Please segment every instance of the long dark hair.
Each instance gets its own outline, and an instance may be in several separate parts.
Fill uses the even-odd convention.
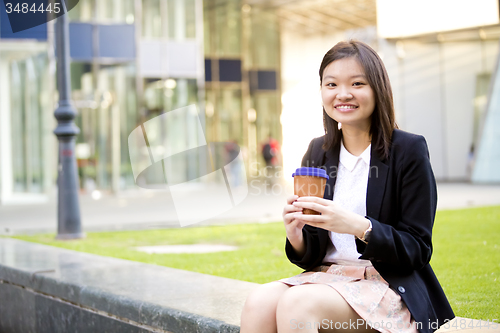
[[[324,69],[333,61],[345,58],[353,57],[357,59],[364,70],[368,82],[374,93],[375,99],[375,108],[372,114],[370,130],[371,140],[373,147],[383,159],[388,159],[393,129],[399,128],[395,120],[394,108],[392,90],[386,69],[382,61],[376,52],[369,46],[361,41],[351,40],[347,42],[343,41],[338,43],[326,53],[322,61],[319,72],[321,86]],[[325,131],[325,140],[322,148],[327,151],[339,144],[343,133],[338,128],[338,122],[331,118],[323,108],[323,123]]]

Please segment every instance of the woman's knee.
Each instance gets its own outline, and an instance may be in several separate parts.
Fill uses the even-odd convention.
[[[277,282],[271,282],[259,286],[254,290],[250,294],[247,298],[245,303],[244,310],[249,311],[258,311],[268,307],[275,308],[279,299],[282,295],[289,287],[283,283]]]
[[[241,321],[241,332],[257,332],[261,333],[266,332],[276,332],[276,308],[278,301],[281,296],[289,287],[286,285],[279,282],[271,282],[257,287],[247,298],[242,312]]]
[[[290,315],[294,315],[298,313],[302,315],[307,315],[315,310],[315,305],[310,296],[309,298],[307,285],[303,285],[301,286],[297,286],[290,288],[281,296],[277,305],[277,310],[278,316],[283,315],[287,316]]]

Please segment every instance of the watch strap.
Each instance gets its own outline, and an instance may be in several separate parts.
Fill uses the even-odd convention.
[[[368,243],[369,240],[371,235],[372,228],[372,224],[371,220],[368,219],[370,224],[368,228],[365,231],[362,237],[360,238],[359,238],[362,242],[367,243]]]

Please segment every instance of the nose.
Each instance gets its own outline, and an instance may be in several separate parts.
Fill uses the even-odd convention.
[[[353,96],[349,90],[350,89],[344,88],[340,88],[338,91],[336,98],[339,100],[343,101],[352,99],[353,97]]]

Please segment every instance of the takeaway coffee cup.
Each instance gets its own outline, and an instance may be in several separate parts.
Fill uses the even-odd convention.
[[[320,168],[306,167],[296,168],[296,172],[291,175],[294,177],[294,194],[300,197],[305,196],[314,196],[318,197],[323,198],[326,184],[329,178],[325,170]],[[315,211],[311,209],[303,208],[303,214],[316,215],[320,215],[320,213]]]

